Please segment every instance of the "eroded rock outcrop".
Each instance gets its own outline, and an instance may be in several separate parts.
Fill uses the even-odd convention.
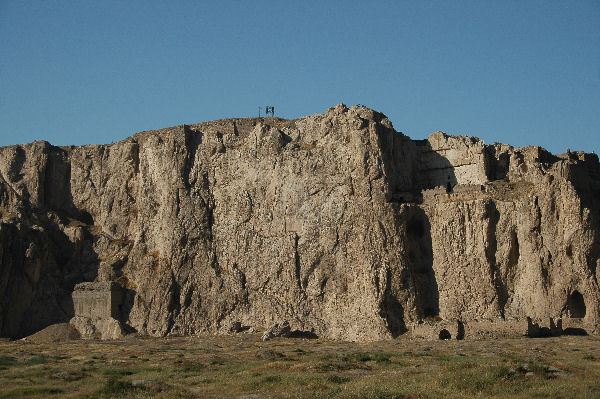
[[[589,333],[597,332],[600,324],[600,292],[598,288],[600,168],[597,156],[580,152],[554,156],[539,147],[515,148],[500,144],[487,145],[475,138],[449,136],[440,132],[418,142],[396,131],[384,115],[366,108],[339,105],[322,114],[289,121],[275,118],[225,120],[139,133],[117,144],[59,148],[44,142],[0,148],[0,335],[14,337],[26,336],[50,324],[70,320],[75,314],[71,295],[76,284],[84,282],[117,282],[123,289],[119,317],[125,329],[149,335],[227,333],[234,323],[259,331],[287,319],[292,330],[313,331],[317,336],[350,340],[373,340],[399,336],[424,321],[463,322],[465,338],[476,321],[512,323],[516,320],[574,319]]]

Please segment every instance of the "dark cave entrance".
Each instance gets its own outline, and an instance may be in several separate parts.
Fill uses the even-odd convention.
[[[586,307],[585,302],[583,296],[579,291],[575,290],[576,291],[572,292],[567,301],[567,308],[568,316],[572,318],[584,318],[586,314]]]
[[[442,340],[450,340],[451,338],[451,333],[446,329],[442,329],[439,334],[439,339]]]

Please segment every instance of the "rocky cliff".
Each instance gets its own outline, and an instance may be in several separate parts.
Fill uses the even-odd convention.
[[[350,340],[372,340],[399,336],[423,321],[499,322],[526,319],[577,319],[588,333],[598,332],[600,324],[599,260],[600,256],[600,165],[595,154],[572,153],[556,156],[538,147],[516,148],[500,144],[487,145],[473,137],[454,137],[438,132],[419,142],[395,131],[385,115],[366,108],[338,105],[325,113],[298,119],[232,119],[143,132],[115,144],[59,148],[43,142],[0,148],[0,336],[22,337],[54,323],[67,321],[74,315],[72,292],[76,283],[92,281],[119,283],[126,290],[119,308],[120,318],[130,331],[153,335],[227,332],[232,325],[258,330],[285,319],[297,331],[313,331],[317,336]]]

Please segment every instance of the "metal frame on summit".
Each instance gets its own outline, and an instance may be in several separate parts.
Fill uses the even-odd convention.
[[[275,111],[275,107],[273,106],[265,106],[265,117],[268,117],[269,115],[272,117],[274,117]],[[258,107],[258,117],[261,118],[262,107]]]

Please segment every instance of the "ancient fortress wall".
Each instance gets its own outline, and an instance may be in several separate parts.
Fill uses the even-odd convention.
[[[594,334],[600,326],[600,292],[598,285],[600,198],[600,167],[595,154],[573,153],[555,156],[536,146],[518,149],[502,144],[486,145],[478,139],[434,133],[426,140],[415,141],[396,131],[384,115],[366,108],[338,105],[325,113],[290,121],[272,118],[224,120],[139,133],[117,144],[59,148],[44,142],[0,148],[0,336],[20,337],[77,315],[81,328],[94,331],[94,320],[104,320],[111,336],[127,330],[158,336],[169,334],[224,333],[232,330],[258,331],[287,319],[293,330],[310,331],[322,337],[352,340],[384,339],[410,333],[435,336],[443,328],[456,336],[460,324],[466,338],[494,331],[532,331],[560,323]],[[119,310],[108,319],[77,303],[87,295],[108,298],[102,284],[91,286],[98,294],[82,293],[81,282],[117,283],[119,303],[110,307]]]

